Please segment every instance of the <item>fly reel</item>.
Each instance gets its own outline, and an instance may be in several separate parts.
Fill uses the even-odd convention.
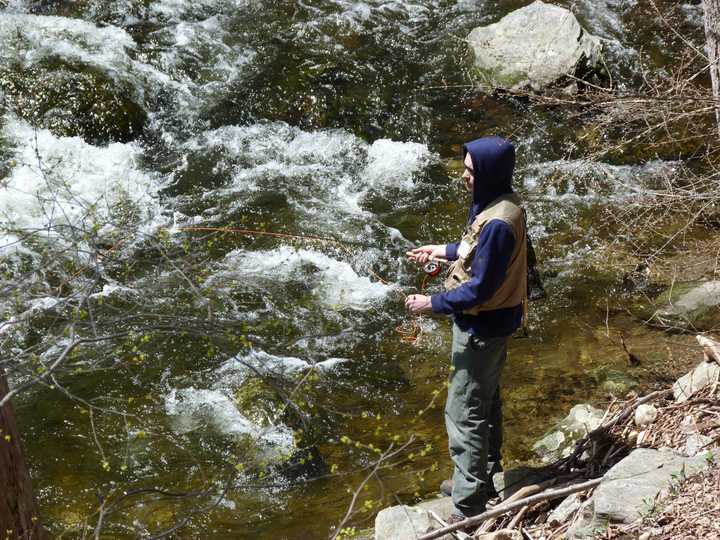
[[[437,261],[429,261],[424,265],[423,269],[426,274],[431,277],[435,277],[441,273],[442,269],[441,265]]]

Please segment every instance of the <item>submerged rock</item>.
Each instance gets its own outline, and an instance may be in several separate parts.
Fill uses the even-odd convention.
[[[564,79],[569,75],[582,78],[593,72],[600,71],[602,47],[600,39],[588,33],[579,23],[573,13],[566,9],[537,0],[530,5],[512,12],[496,23],[475,29],[467,36],[475,59],[475,65],[487,84],[493,88],[540,91]],[[571,80],[571,86],[575,88],[575,81]]]
[[[35,126],[49,129],[57,136],[79,136],[91,143],[126,142],[139,136],[147,119],[147,108],[151,96],[156,97],[172,83],[170,79],[147,64],[135,59],[137,45],[128,32],[113,26],[99,26],[80,19],[22,14],[4,14],[0,19],[0,86],[5,92],[8,109]]]
[[[609,368],[606,366],[600,366],[588,372],[590,376],[601,390],[610,394],[617,396],[625,395],[629,391],[637,385],[637,382],[624,371]]]
[[[38,127],[48,128],[55,136],[79,136],[89,143],[102,144],[114,141],[127,142],[139,136],[147,119],[146,111],[130,97],[130,89],[121,87],[107,75],[91,68],[57,60],[44,62],[29,69],[18,66],[0,69],[0,82],[5,89],[8,102],[20,117]]]

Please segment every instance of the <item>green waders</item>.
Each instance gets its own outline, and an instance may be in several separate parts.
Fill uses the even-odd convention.
[[[468,517],[484,512],[488,498],[495,492],[492,482],[492,474],[501,471],[502,419],[499,383],[507,352],[507,337],[485,339],[472,337],[453,323],[452,366],[445,415],[450,455],[454,465],[452,497],[456,510]]]

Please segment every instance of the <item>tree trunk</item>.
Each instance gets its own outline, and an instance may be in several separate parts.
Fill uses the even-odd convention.
[[[703,0],[705,29],[708,53],[708,57],[710,64],[710,72],[713,95],[716,101],[716,117],[719,133],[720,131],[720,67],[718,63],[720,62],[720,0]]]
[[[33,499],[30,479],[24,463],[22,450],[11,401],[0,410],[0,538],[11,540],[19,539],[26,540],[44,540],[48,538],[47,534],[41,524],[35,503]],[[8,393],[7,381],[4,373],[0,367],[0,399]]]

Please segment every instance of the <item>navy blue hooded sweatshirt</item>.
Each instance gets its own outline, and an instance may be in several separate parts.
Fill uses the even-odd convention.
[[[463,330],[482,338],[509,336],[520,326],[522,318],[522,306],[482,312],[478,315],[463,314],[462,311],[490,299],[503,282],[515,244],[512,228],[502,220],[494,219],[486,224],[480,235],[471,267],[471,279],[454,289],[431,297],[432,311],[436,313],[453,314],[456,324]],[[515,150],[512,144],[502,138],[493,136],[481,138],[463,145],[463,159],[470,153],[474,172],[473,202],[470,207],[468,225],[491,202],[501,195],[512,192],[512,178],[515,162]],[[456,260],[459,243],[446,245],[446,257],[450,260]]]

